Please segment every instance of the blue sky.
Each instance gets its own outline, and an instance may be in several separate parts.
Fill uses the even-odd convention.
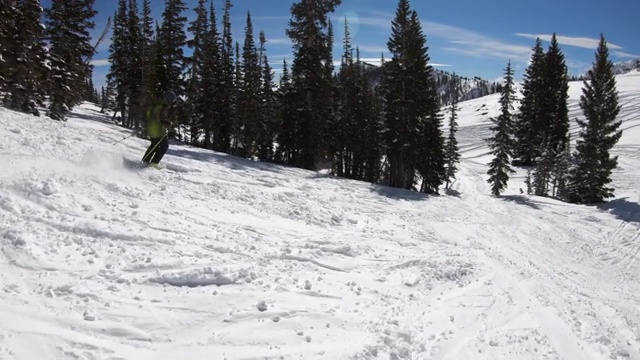
[[[439,68],[466,76],[478,76],[490,80],[500,78],[508,60],[512,61],[518,79],[526,66],[536,36],[540,36],[546,48],[552,32],[556,32],[571,73],[582,73],[591,66],[600,33],[605,33],[613,61],[622,61],[640,57],[640,25],[636,22],[640,10],[640,0],[591,0],[587,1],[561,0],[516,1],[508,0],[412,0],[411,5],[421,18],[432,63]],[[362,58],[378,61],[382,52],[387,54],[386,46],[397,1],[393,0],[344,0],[332,16],[336,35],[334,57],[339,60],[342,44],[344,17],[348,18],[354,45],[360,46]],[[279,72],[283,58],[291,59],[291,45],[285,33],[290,16],[291,0],[233,0],[232,17],[232,28],[234,39],[242,44],[247,10],[251,12],[255,32],[264,30],[267,37],[267,51],[275,71]],[[105,40],[94,59],[94,79],[96,86],[102,85],[108,68],[107,62],[109,39]],[[114,13],[117,0],[97,0],[95,7],[99,11],[95,33],[99,34],[108,16]],[[164,7],[164,0],[150,0],[158,21]],[[190,9],[187,16],[193,20],[196,0],[187,0]],[[214,0],[221,21],[223,0]],[[42,5],[49,5],[47,0]]]

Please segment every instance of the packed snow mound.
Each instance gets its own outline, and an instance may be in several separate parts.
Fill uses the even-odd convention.
[[[495,359],[640,359],[640,209],[637,184],[640,180],[640,73],[618,76],[624,135],[615,152],[621,163],[614,176],[617,198],[603,206],[585,207],[520,195],[523,174],[519,172],[505,197],[490,197],[486,178],[488,119],[498,113],[497,94],[461,103],[459,139],[464,155],[455,188],[447,195],[434,197],[337,178],[302,170],[242,160],[222,154],[172,143],[161,170],[126,167],[124,159],[140,158],[149,142],[135,137],[117,144],[129,131],[115,126],[92,105],[82,104],[66,123],[28,116],[0,108],[0,235],[0,359]],[[571,117],[579,117],[580,83],[571,83]]]

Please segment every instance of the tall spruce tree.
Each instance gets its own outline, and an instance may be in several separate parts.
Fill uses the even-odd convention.
[[[609,59],[609,53],[605,37],[601,34],[593,66],[584,82],[582,93],[579,104],[586,120],[578,120],[581,130],[577,144],[575,157],[576,165],[571,171],[570,175],[568,193],[570,202],[590,204],[602,202],[613,196],[614,189],[610,185],[612,172],[617,166],[617,156],[612,156],[611,151],[622,135],[621,120],[616,120],[621,108],[618,102],[618,93],[612,63]]]
[[[351,43],[351,37],[347,18],[345,15],[344,26],[343,51],[340,69],[337,75],[338,79],[338,90],[335,95],[338,106],[338,113],[331,125],[333,126],[331,146],[334,157],[334,174],[341,177],[352,177],[352,159],[355,134],[359,129],[357,128],[355,111],[357,92],[357,85],[355,79],[355,72],[357,69],[354,64],[353,55],[353,49]]]
[[[127,39],[126,43],[127,47],[128,63],[126,74],[126,87],[128,103],[128,115],[125,123],[125,127],[139,129],[144,112],[142,108],[143,104],[142,94],[143,68],[143,54],[144,42],[138,9],[137,0],[129,0],[127,23]]]
[[[332,124],[334,124],[337,118],[338,106],[337,102],[335,101],[338,88],[337,85],[337,80],[333,58],[334,36],[333,24],[330,17],[327,26],[327,35],[325,39],[324,46],[325,52],[323,61],[324,65],[324,72],[322,78],[325,82],[318,90],[318,94],[319,98],[326,99],[326,104],[322,108],[323,112],[319,114],[322,119],[320,131],[324,136],[320,141],[321,145],[320,150],[316,155],[315,164],[315,169],[330,168],[332,164],[333,157],[331,145],[334,137]]]
[[[536,161],[541,155],[540,146],[544,141],[542,134],[546,128],[547,122],[545,113],[547,96],[547,81],[545,55],[541,40],[538,38],[534,47],[529,66],[527,68],[523,77],[522,94],[522,98],[520,102],[520,113],[516,119],[514,152],[515,164],[526,166],[530,166],[535,165]]]
[[[263,137],[260,115],[260,100],[261,76],[260,61],[254,38],[253,27],[250,13],[248,11],[246,19],[245,37],[242,49],[242,63],[239,74],[241,77],[237,111],[241,130],[239,134],[241,140],[242,148],[240,155],[247,158],[251,158],[255,155],[257,139]]]
[[[223,25],[221,40],[218,90],[219,97],[217,120],[213,125],[214,127],[212,145],[213,149],[220,152],[229,152],[231,147],[231,139],[233,126],[235,93],[234,76],[234,54],[230,12],[232,5],[230,0],[225,1],[222,25]]]
[[[355,63],[357,64],[356,83],[358,89],[356,118],[361,119],[361,126],[359,138],[359,151],[363,154],[357,158],[362,157],[362,168],[360,176],[358,178],[371,183],[377,183],[381,175],[381,161],[384,151],[382,145],[383,141],[382,134],[382,129],[383,119],[381,113],[381,100],[378,95],[373,86],[368,80],[364,64],[361,60],[359,48],[356,48],[356,59]]]
[[[444,139],[441,128],[442,117],[439,113],[439,102],[436,85],[433,79],[433,68],[429,64],[428,47],[416,12],[410,9],[409,0],[400,0],[392,24],[392,33],[387,45],[392,57],[384,66],[383,87],[384,91],[387,156],[389,164],[388,186],[410,189],[414,187],[416,171],[422,176],[421,192],[436,193],[444,180]]]
[[[51,79],[49,117],[56,120],[64,120],[73,107],[82,101],[85,80],[90,76],[90,68],[88,62],[93,54],[90,31],[95,25],[93,18],[97,12],[93,8],[94,0],[52,0],[50,8],[46,10],[47,20],[47,27],[50,44]]]
[[[185,28],[187,21],[187,17],[183,14],[188,8],[183,0],[166,0],[164,12],[162,14],[162,22],[158,36],[158,48],[156,49],[162,59],[162,64],[158,71],[158,80],[160,92],[171,90],[178,94],[185,94],[185,89],[184,72],[186,69],[186,59],[184,55],[184,49],[186,45],[187,38]]]
[[[298,126],[295,130],[295,147],[299,152],[299,156],[295,157],[293,165],[312,170],[316,169],[318,161],[328,153],[327,134],[327,115],[332,111],[331,90],[333,78],[329,73],[332,36],[329,31],[330,27],[330,20],[329,16],[341,2],[341,0],[300,0],[291,6],[291,17],[286,34],[292,40],[294,57],[291,74],[292,78],[292,91],[295,95],[291,100],[296,102]]]
[[[154,20],[151,13],[151,7],[150,0],[143,0],[142,11],[140,18],[140,24],[142,39],[141,52],[142,50],[142,105],[143,109],[149,108],[155,99],[159,96],[157,87],[156,76],[155,57],[155,39],[156,35],[154,29]]]
[[[12,53],[13,47],[16,41],[15,38],[17,36],[16,31],[16,22],[19,16],[19,12],[15,4],[12,3],[5,6],[0,6],[0,95],[4,95],[7,90],[8,85],[7,81],[11,68],[13,67],[9,58]]]
[[[387,185],[400,188],[411,189],[416,181],[410,155],[411,137],[413,130],[417,127],[411,113],[411,109],[406,109],[410,105],[415,105],[408,92],[418,86],[411,83],[407,85],[407,77],[414,74],[407,74],[408,70],[407,61],[408,56],[405,44],[409,26],[410,7],[408,0],[400,0],[392,24],[391,37],[386,44],[392,56],[390,60],[384,63],[382,83],[384,96],[385,130],[386,149],[387,147],[388,174]]]
[[[503,192],[508,182],[510,174],[515,173],[511,166],[512,148],[513,148],[511,136],[513,129],[513,104],[515,100],[515,91],[513,77],[513,71],[511,67],[511,62],[509,61],[505,70],[505,80],[500,99],[500,114],[497,119],[492,119],[495,125],[491,128],[493,135],[489,140],[489,146],[494,156],[493,160],[489,164],[489,169],[487,173],[490,176],[487,182],[491,184],[491,191],[493,195],[498,196]]]
[[[274,161],[274,140],[280,128],[280,123],[276,112],[277,98],[273,76],[273,72],[269,63],[265,45],[267,41],[264,31],[261,31],[259,36],[260,46],[260,53],[259,51],[261,72],[260,83],[260,107],[259,112],[260,116],[259,131],[257,141],[257,156],[260,161]]]
[[[554,195],[559,182],[563,181],[562,177],[569,169],[560,169],[560,165],[567,165],[567,161],[560,161],[565,154],[569,143],[568,91],[568,71],[563,54],[557,41],[555,32],[551,37],[551,42],[545,57],[545,93],[542,113],[541,117],[544,121],[539,133],[540,140],[538,144],[540,157],[538,165],[533,173],[534,194],[540,196]]]
[[[241,59],[240,44],[236,40],[235,45],[235,54],[234,59],[235,59],[233,79],[233,88],[232,107],[231,111],[232,115],[231,137],[232,141],[231,149],[231,153],[235,155],[240,155],[240,148],[242,137],[242,124],[241,113],[238,109],[239,102],[238,102],[241,97],[241,92],[243,88],[242,82],[243,82]]]
[[[568,143],[569,132],[568,99],[569,79],[567,66],[565,62],[565,58],[558,44],[555,32],[551,37],[551,42],[545,57],[547,101],[544,105],[547,107],[546,112],[549,126],[545,127],[546,133],[546,137],[554,154],[558,154],[563,153]]]
[[[460,156],[456,134],[458,130],[458,125],[457,121],[458,117],[459,81],[454,72],[453,79],[450,83],[451,103],[451,108],[449,120],[449,132],[446,145],[445,144],[446,168],[446,173],[445,188],[449,189],[451,184],[456,178],[456,174],[458,170],[457,165],[460,160]]]
[[[125,119],[127,99],[127,80],[128,62],[129,56],[128,52],[130,48],[128,45],[127,30],[128,21],[127,0],[119,0],[117,9],[114,15],[112,37],[112,41],[109,48],[109,55],[110,69],[107,75],[107,81],[110,86],[115,92],[116,112],[120,112],[122,119]]]
[[[6,19],[10,24],[14,23],[13,27],[7,30],[11,35],[11,41],[0,41],[10,50],[1,55],[5,60],[6,72],[4,77],[7,84],[7,95],[4,100],[5,104],[10,108],[35,115],[40,115],[36,105],[42,104],[44,99],[46,78],[48,74],[47,68],[48,54],[45,47],[43,33],[44,26],[41,22],[42,9],[38,0],[24,0],[18,3],[20,9],[14,9],[14,19]],[[12,9],[7,9],[2,12],[10,13]]]
[[[213,131],[220,118],[220,112],[222,108],[221,101],[224,98],[220,92],[221,86],[221,48],[220,35],[217,28],[217,18],[213,1],[211,1],[209,12],[209,27],[207,31],[203,46],[203,59],[201,80],[200,87],[200,97],[195,105],[202,117],[202,124],[204,135],[204,148],[212,148],[213,144]]]
[[[209,30],[209,21],[206,4],[206,0],[198,0],[198,4],[194,10],[196,14],[196,18],[190,23],[188,30],[193,37],[187,41],[187,45],[192,49],[192,54],[189,60],[190,70],[189,85],[187,91],[187,97],[194,106],[193,114],[190,120],[190,140],[191,144],[198,145],[200,137],[204,131],[205,113],[204,103],[202,100],[203,79],[205,63],[205,48]]]
[[[276,139],[277,144],[276,157],[276,162],[286,164],[291,164],[296,163],[298,150],[296,148],[296,138],[298,133],[299,125],[296,106],[298,102],[296,98],[298,94],[293,87],[292,80],[290,75],[289,66],[284,58],[282,67],[283,71],[279,84],[277,93],[279,118],[281,119],[281,127]]]

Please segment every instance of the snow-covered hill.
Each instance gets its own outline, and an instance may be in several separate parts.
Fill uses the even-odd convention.
[[[629,73],[633,71],[640,71],[640,59],[635,59],[631,60],[614,63],[614,65],[613,70],[615,74],[625,74]]]
[[[640,59],[631,59],[633,60],[622,61],[613,63],[613,67],[612,70],[614,74],[618,75],[622,75],[637,71],[640,71]],[[588,77],[588,72],[586,72],[582,74],[579,77],[584,78]]]
[[[509,193],[502,198],[490,197],[486,180],[488,117],[497,113],[497,94],[461,104],[460,141],[464,151],[456,193],[434,197],[321,175],[313,172],[246,161],[185,146],[173,145],[166,158],[167,170],[133,170],[122,167],[122,157],[139,158],[148,143],[134,138],[112,145],[128,133],[112,125],[92,106],[84,104],[66,124],[0,109],[0,351],[0,359],[524,359],[640,359],[640,209],[637,186],[640,179],[640,73],[618,76],[625,133],[616,151],[622,167],[614,174],[618,198],[603,207],[587,207],[518,195],[521,179],[513,180]],[[579,82],[571,86],[571,116],[578,116]]]

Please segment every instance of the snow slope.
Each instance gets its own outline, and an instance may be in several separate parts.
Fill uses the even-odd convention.
[[[455,193],[434,197],[330,177],[313,172],[246,161],[185,146],[171,145],[164,170],[123,168],[122,156],[139,159],[148,143],[135,137],[113,146],[128,133],[112,125],[90,105],[84,104],[66,124],[0,109],[0,337],[0,359],[552,359],[640,359],[640,210],[637,185],[640,178],[640,73],[619,76],[625,133],[617,152],[622,166],[615,174],[618,198],[606,206],[588,207],[519,195],[521,176],[511,183],[510,191],[502,198],[491,198],[486,180],[488,117],[497,113],[497,94],[462,103],[460,139],[464,157]],[[578,116],[579,84],[571,84],[571,116]]]

